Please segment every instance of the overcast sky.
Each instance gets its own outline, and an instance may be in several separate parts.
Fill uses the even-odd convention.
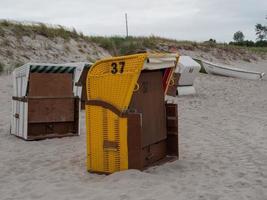
[[[130,35],[154,35],[173,38],[180,40],[190,40],[201,41],[213,38],[220,42],[232,40],[233,33],[241,29],[245,35],[246,39],[255,40],[255,34],[254,27],[256,23],[266,23],[265,18],[267,14],[267,0],[164,0],[83,0],[0,0],[0,18],[8,19],[32,21],[63,25],[69,27],[74,27],[78,30],[90,35],[125,35],[125,24],[124,13],[128,12],[129,30]]]

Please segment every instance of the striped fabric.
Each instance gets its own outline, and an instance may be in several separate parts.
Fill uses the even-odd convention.
[[[73,73],[76,67],[74,66],[63,66],[55,65],[57,66],[51,65],[30,65],[30,72],[32,73],[36,72],[34,73]],[[91,65],[89,64],[85,64],[84,68],[90,68]]]

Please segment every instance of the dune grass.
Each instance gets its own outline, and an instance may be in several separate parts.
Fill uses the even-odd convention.
[[[4,29],[8,29],[12,31],[17,37],[26,36],[33,36],[38,34],[46,37],[52,39],[56,37],[60,37],[67,40],[71,38],[76,39],[83,37],[83,34],[79,33],[73,28],[72,30],[62,26],[58,25],[55,26],[49,25],[42,23],[25,23],[13,21],[4,20],[0,20],[0,34],[4,35],[3,31]]]
[[[63,26],[57,25],[50,25],[42,23],[25,23],[14,21],[0,20],[0,36],[4,37],[7,29],[13,32],[17,38],[21,38],[22,36],[26,36],[33,37],[37,35],[41,35],[50,39],[58,37],[68,40],[72,39],[77,40],[83,40],[86,42],[91,42],[95,43],[108,51],[113,55],[124,55],[138,52],[142,52],[147,50],[160,51],[164,51],[168,52],[171,49],[177,50],[181,49],[193,51],[198,49],[204,52],[208,52],[215,48],[220,51],[228,52],[229,53],[242,54],[246,51],[259,54],[267,54],[267,47],[244,47],[232,45],[225,43],[216,43],[215,40],[211,40],[203,42],[185,41],[179,41],[177,40],[154,36],[142,37],[137,37],[129,36],[131,37],[113,36],[106,37],[104,36],[86,36],[81,32],[78,33],[74,28],[72,29]]]
[[[223,51],[227,53],[240,54],[245,54],[245,52],[249,52],[259,54],[267,54],[267,47],[243,47],[232,45],[225,43],[217,43],[210,41],[201,42],[187,41],[182,41],[154,36],[142,37],[129,37],[113,36],[109,37],[97,36],[87,36],[86,38],[91,41],[97,44],[103,48],[106,49],[114,55],[123,55],[148,50],[146,49],[157,51],[164,51],[169,52],[171,49],[176,50],[182,49],[191,51],[198,50],[205,52],[209,52],[215,49],[219,51]]]
[[[86,39],[97,44],[101,47],[107,50],[113,54],[116,55],[124,55],[139,52],[145,51],[147,49],[155,49],[156,47],[157,42],[155,37],[151,36],[152,37],[131,37],[133,36],[128,37],[114,36],[109,37],[97,36],[90,36]]]

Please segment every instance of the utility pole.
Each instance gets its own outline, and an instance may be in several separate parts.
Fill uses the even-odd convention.
[[[125,17],[126,27],[126,37],[130,36],[128,34],[128,22],[127,13],[125,13]]]

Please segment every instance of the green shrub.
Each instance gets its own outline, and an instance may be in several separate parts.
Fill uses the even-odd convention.
[[[229,45],[241,46],[248,47],[267,47],[267,40],[263,40],[255,42],[247,40],[243,40],[245,41],[237,42],[230,42]]]
[[[4,70],[4,64],[0,62],[0,75]]]
[[[18,61],[14,63],[14,68],[16,68],[21,67],[24,63],[20,61]]]
[[[109,51],[111,54],[116,55],[125,55],[140,52],[145,50],[146,49],[152,49],[156,48],[156,44],[157,44],[156,40],[153,36],[149,37],[131,37],[133,36],[126,37],[118,36],[106,37],[96,36],[92,36],[87,38],[88,40],[97,44],[101,47]]]
[[[86,58],[89,62],[93,63],[97,60],[93,58],[90,56],[88,54]]]
[[[1,20],[0,22],[0,26],[7,27],[11,25],[11,24],[12,23],[7,20]]]
[[[13,57],[14,54],[13,51],[9,50],[6,50],[6,56],[10,58]]]
[[[1,45],[6,46],[6,47],[10,45],[10,41],[8,39],[4,38],[4,39],[1,44]]]
[[[5,36],[5,32],[3,28],[0,27],[0,37],[4,37]]]

